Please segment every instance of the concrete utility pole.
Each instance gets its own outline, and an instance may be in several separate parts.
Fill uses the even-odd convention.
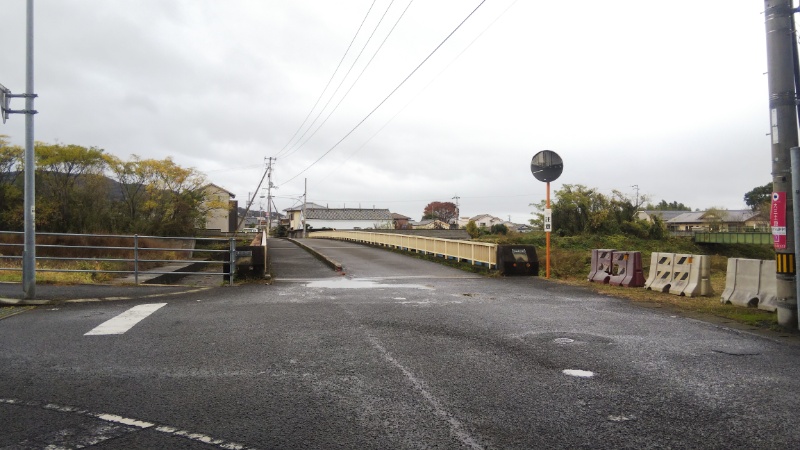
[[[33,0],[27,0],[26,11],[27,20],[26,31],[26,81],[25,104],[25,142],[24,193],[24,245],[23,268],[23,295],[25,299],[35,299],[35,273],[36,269],[35,262],[36,253],[35,240],[35,169],[34,146],[34,100],[35,96],[34,91],[33,37]]]
[[[306,221],[306,213],[307,191],[307,177],[304,180],[304,192],[303,196],[302,215],[302,228],[303,226],[302,234],[302,238],[307,238]]]
[[[268,207],[267,232],[267,237],[271,236],[270,235],[272,219],[272,212],[271,191],[273,184],[271,180],[272,172],[272,161],[277,158],[269,157],[268,160],[268,167],[267,171],[268,177],[267,197]]]
[[[770,219],[776,255],[777,320],[781,326],[798,326],[795,257],[794,218],[793,195],[786,195],[792,188],[790,149],[798,145],[797,115],[797,97],[795,89],[794,68],[794,48],[796,41],[793,19],[794,10],[792,0],[765,0],[765,12],[771,140],[771,153],[773,184],[773,197],[770,215]]]
[[[458,221],[460,218],[460,207],[459,203],[460,197],[456,194],[452,199],[456,200],[455,201],[456,211],[456,223],[458,223]]]

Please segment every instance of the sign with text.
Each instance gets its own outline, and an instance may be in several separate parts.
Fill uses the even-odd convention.
[[[770,223],[773,239],[774,249],[787,249],[786,210],[786,192],[774,192],[772,195],[772,199],[770,213]]]
[[[543,221],[543,227],[545,232],[550,233],[552,230],[552,210],[550,209],[546,209],[544,210]]]

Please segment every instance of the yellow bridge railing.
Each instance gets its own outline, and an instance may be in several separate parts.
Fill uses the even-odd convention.
[[[473,265],[486,265],[493,269],[497,267],[497,244],[474,242],[397,234],[357,231],[319,231],[308,234],[310,238],[322,238],[351,241],[400,249],[450,258],[460,261],[468,261]]]

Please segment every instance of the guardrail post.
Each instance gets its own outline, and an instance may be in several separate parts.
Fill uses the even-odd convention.
[[[234,276],[236,269],[236,245],[235,240],[232,236],[229,240],[230,245],[229,260],[230,261],[229,266],[229,283],[232,287],[234,283]]]
[[[138,234],[134,234],[134,266],[135,284],[138,285],[139,283],[139,275],[138,264],[139,260],[138,247]]]

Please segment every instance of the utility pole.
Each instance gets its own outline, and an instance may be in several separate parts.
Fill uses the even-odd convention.
[[[638,213],[639,203],[639,186],[637,185],[632,185],[631,187],[635,189],[636,192],[635,197],[635,207]]]
[[[23,271],[23,294],[25,299],[35,299],[35,274],[36,270],[35,261],[36,256],[35,215],[35,184],[34,129],[34,100],[36,96],[34,92],[33,35],[33,0],[27,0],[26,13],[27,18],[26,33],[26,82],[25,103],[25,130],[24,205],[24,236]]]
[[[34,108],[34,100],[37,96],[34,92],[33,36],[33,0],[27,0],[26,9],[26,92],[22,94],[12,94],[10,90],[0,84],[0,119],[4,125],[10,114],[25,114],[24,183],[23,213],[24,229],[24,239],[22,261],[22,278],[23,298],[27,301],[35,298],[36,253],[35,214],[35,175],[34,116],[37,112]],[[11,110],[9,102],[11,98],[25,98],[25,110]]]
[[[455,201],[456,209],[456,225],[458,226],[460,218],[460,210],[459,203],[460,197],[456,194],[452,199],[456,200]]]
[[[270,235],[272,218],[272,204],[271,200],[272,198],[271,194],[271,190],[273,186],[272,179],[272,162],[274,158],[276,162],[276,158],[270,157],[268,159],[268,164],[267,173],[268,177],[267,198],[268,208],[267,231],[267,237],[271,236]]]
[[[794,11],[792,0],[765,0],[765,16],[771,137],[771,152],[773,187],[773,195],[770,213],[770,219],[776,255],[776,274],[777,318],[779,325],[798,327],[795,257],[794,219],[793,195],[786,195],[792,188],[790,148],[798,146],[797,113],[797,97],[795,87],[795,68],[794,59],[796,40],[793,17]]]
[[[302,237],[305,238],[307,237],[306,222],[306,213],[307,191],[307,177],[304,180],[304,190],[302,210],[302,226],[303,228],[302,233]]]

